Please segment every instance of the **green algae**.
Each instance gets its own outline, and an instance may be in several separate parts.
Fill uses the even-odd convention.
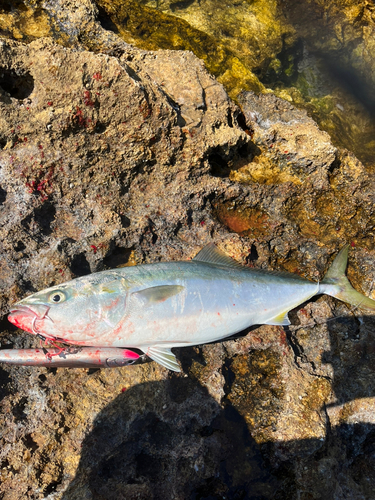
[[[8,1],[1,2],[0,11],[0,35],[10,37],[16,40],[28,42],[41,37],[52,36],[53,32],[49,18],[47,14],[41,6],[37,5],[37,1],[24,2],[20,1]]]
[[[243,88],[260,92],[265,89],[253,72],[221,41],[216,39],[211,35],[192,26],[187,21],[143,5],[135,1],[124,2],[118,1],[98,0],[98,5],[107,13],[118,30],[119,35],[128,43],[133,44],[142,49],[149,50],[167,49],[192,51],[198,57],[204,61],[207,68],[214,75],[224,84],[230,94],[235,95]]]
[[[222,1],[214,0],[206,0],[197,4],[197,2],[179,2],[179,9],[175,8],[175,2],[168,0],[163,0],[159,2],[138,0],[138,4],[144,5],[183,19],[195,28],[210,35],[216,40],[223,44],[243,62],[246,67],[258,72],[264,71],[268,65],[284,47],[290,47],[294,42],[295,34],[293,28],[286,22],[275,0],[255,0],[251,1],[233,0]]]

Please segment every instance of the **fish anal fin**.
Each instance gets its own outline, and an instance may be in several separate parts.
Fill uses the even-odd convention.
[[[290,311],[282,311],[282,312],[270,319],[264,322],[264,324],[270,325],[274,325],[287,326],[291,324],[289,319],[288,316],[288,312]]]
[[[159,286],[151,287],[135,292],[131,295],[141,300],[145,305],[149,304],[153,304],[163,302],[169,298],[174,296],[180,293],[184,290],[184,287],[179,285],[163,285]]]
[[[211,243],[203,247],[200,251],[192,260],[204,262],[233,268],[238,269],[246,269],[242,265],[221,251],[212,243]]]
[[[175,356],[172,352],[170,348],[165,348],[157,346],[152,346],[145,349],[142,349],[149,357],[160,364],[168,369],[176,372],[180,372],[181,370]]]

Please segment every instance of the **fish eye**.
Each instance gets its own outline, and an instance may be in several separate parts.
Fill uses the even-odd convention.
[[[52,292],[48,299],[50,303],[51,302],[56,304],[59,303],[60,303],[66,300],[66,297],[64,293],[60,291],[56,291]]]

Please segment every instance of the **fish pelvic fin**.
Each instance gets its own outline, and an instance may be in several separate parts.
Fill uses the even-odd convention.
[[[356,307],[375,311],[375,300],[367,297],[354,289],[345,275],[348,257],[349,245],[346,245],[339,253],[328,270],[323,280],[320,284],[319,293],[323,293],[339,299]]]
[[[175,356],[169,348],[165,348],[157,346],[151,346],[146,349],[142,350],[152,359],[168,369],[176,372],[180,372],[181,370]]]

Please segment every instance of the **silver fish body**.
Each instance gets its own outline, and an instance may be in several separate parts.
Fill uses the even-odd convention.
[[[344,275],[347,257],[347,247],[339,254],[322,283],[314,283],[293,274],[280,274],[243,267],[219,251],[212,245],[208,245],[191,261],[158,263],[105,271],[76,279],[64,284],[37,293],[17,303],[11,310],[10,321],[32,333],[71,344],[86,346],[138,348],[166,367],[178,371],[179,367],[170,349],[220,340],[255,324],[289,325],[287,312],[317,294],[326,293],[340,298],[356,305],[360,303],[375,310],[375,302],[354,291]]]
[[[206,263],[190,261],[153,264],[131,268],[126,274],[126,284],[120,287],[125,300],[122,304],[124,314],[114,328],[101,336],[101,344],[145,348],[152,345],[161,345],[168,347],[195,345],[218,340],[240,331],[253,324],[283,324],[284,318],[279,318],[280,314],[303,302],[319,292],[319,285],[293,276],[287,281],[280,276],[259,272],[228,268]]]

